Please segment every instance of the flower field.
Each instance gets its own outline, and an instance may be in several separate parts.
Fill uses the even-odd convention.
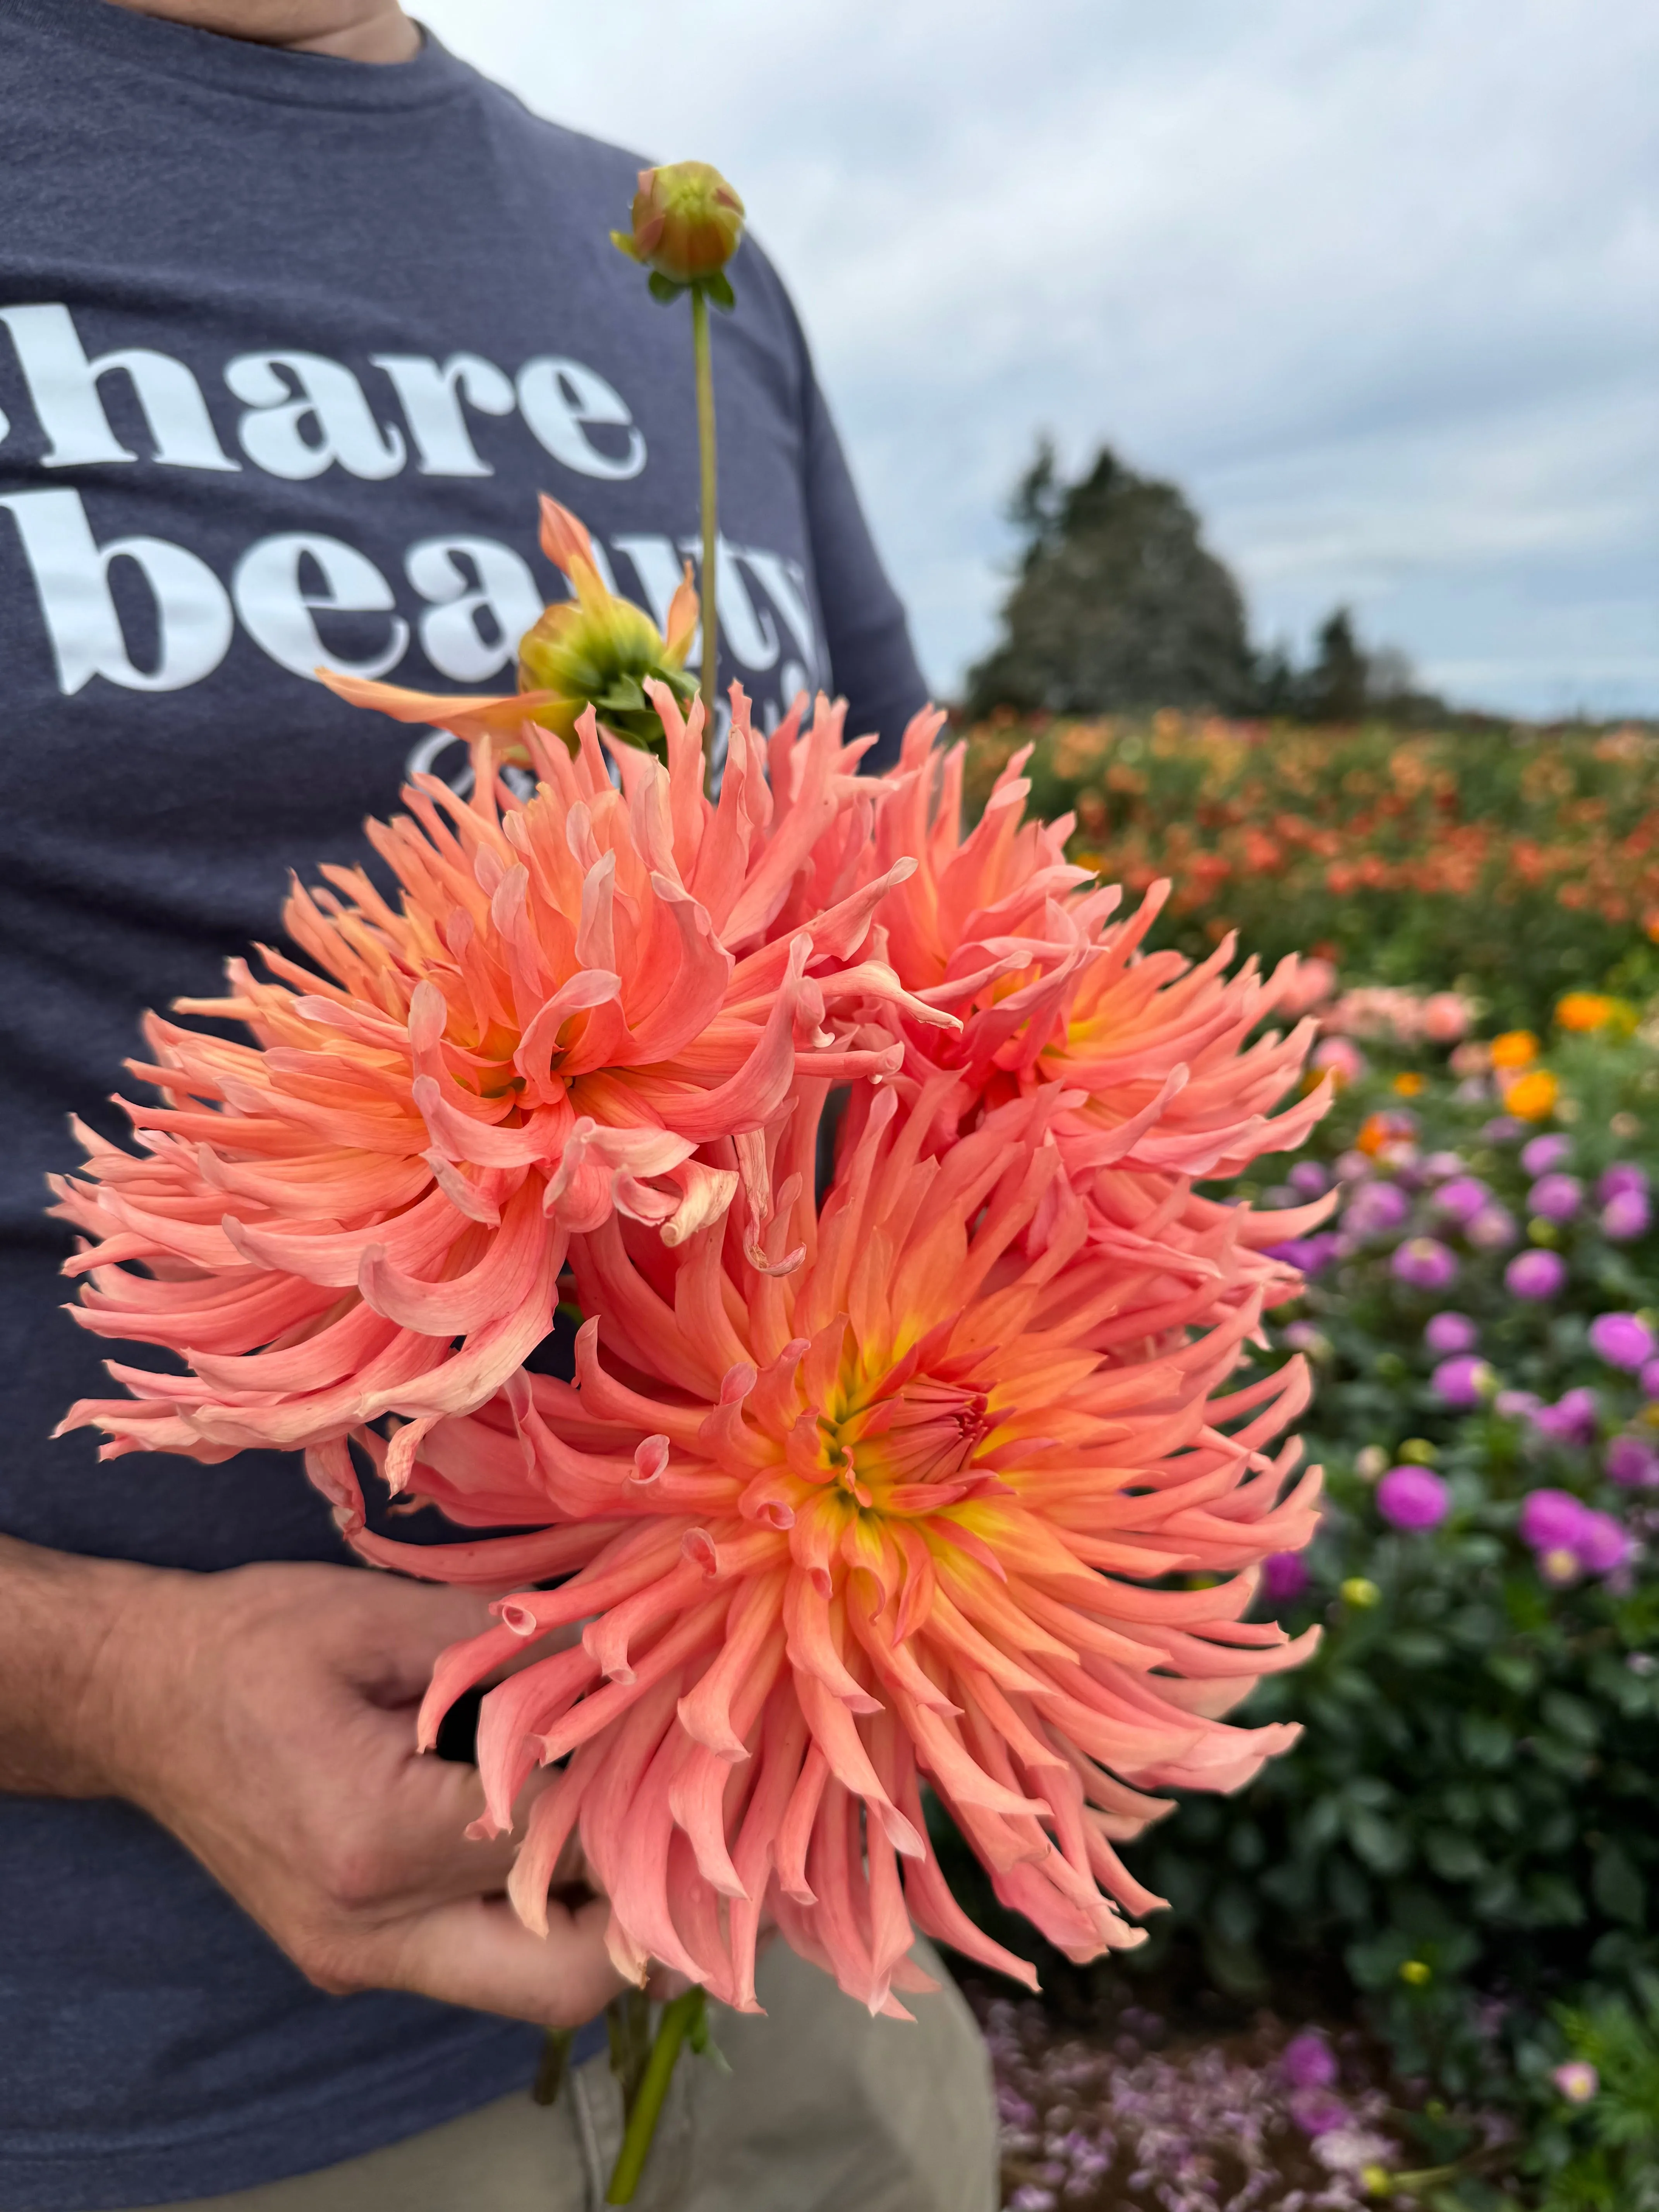
[[[1603,985],[1639,998],[1659,988],[1659,735],[1644,729],[1539,734],[1498,728],[1408,734],[1382,726],[1331,731],[1163,714],[1146,720],[1030,726],[1009,720],[972,732],[968,791],[971,804],[1019,747],[1036,743],[1030,769],[1036,811],[1077,815],[1073,857],[1095,861],[1132,891],[1167,873],[1176,884],[1160,940],[1205,953],[1233,927],[1266,963],[1291,951],[1322,952],[1354,979],[1429,990],[1461,985],[1486,1001],[1498,1026],[1539,1026],[1565,991]]]
[[[1659,981],[1659,747],[1643,732],[1525,741],[1505,733],[1261,732],[1165,716],[1138,729],[1074,726],[1043,734],[1030,768],[1041,805],[1078,812],[1073,848],[1133,888],[1170,872],[1177,884],[1155,939],[1205,952],[1231,927],[1266,957],[1309,944],[1329,960],[1314,1060],[1338,1080],[1337,1103],[1304,1149],[1262,1162],[1234,1195],[1267,1210],[1329,1195],[1330,1218],[1279,1248],[1307,1277],[1252,1358],[1265,1374],[1299,1352],[1317,1376],[1304,1436],[1327,1471],[1326,1502],[1312,1547],[1267,1561],[1259,1610],[1324,1636],[1311,1662],[1255,1687],[1249,1717],[1300,1724],[1297,1747],[1231,1796],[1187,1798],[1127,1854],[1135,1873],[1170,1903],[1147,1948],[1089,1984],[1055,1960],[1046,1977],[1094,2040],[1044,2058],[1029,2012],[993,2021],[1011,2151],[1008,2202],[1020,2205],[1331,2207],[1373,2199],[1464,2212],[1632,2212],[1659,2203],[1659,1023],[1648,1000]],[[1137,2005],[1177,2014],[1198,2002],[1236,2023],[1234,2061],[1180,2060],[1143,2051],[1109,2092],[1108,2055]],[[1164,2127],[1157,2159],[1109,2162],[1138,2096]],[[978,777],[1026,733],[999,727],[974,737]],[[1326,2055],[1298,2081],[1310,2035]]]

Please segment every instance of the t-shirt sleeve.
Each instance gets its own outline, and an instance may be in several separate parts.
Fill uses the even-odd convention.
[[[807,504],[812,550],[835,690],[848,700],[848,733],[878,732],[880,742],[863,759],[866,773],[896,763],[906,722],[928,702],[927,687],[914,652],[905,612],[876,551],[830,410],[809,362],[805,388]]]

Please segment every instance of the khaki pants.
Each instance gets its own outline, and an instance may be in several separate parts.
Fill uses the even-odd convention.
[[[683,2054],[636,2199],[637,2212],[994,2212],[998,2202],[996,2137],[987,2057],[972,2015],[939,1961],[921,1946],[921,1956],[943,1984],[937,1996],[907,1998],[915,2025],[871,2018],[780,1942],[763,1955],[757,1982],[765,2017],[714,2012],[714,2030],[732,2071]],[[316,2172],[193,2203],[190,2212],[598,2212],[621,2136],[621,2103],[605,2058],[599,2056],[575,2073],[550,2111],[521,2093],[413,2138]]]

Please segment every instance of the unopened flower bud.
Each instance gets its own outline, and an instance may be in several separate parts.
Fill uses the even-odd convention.
[[[685,161],[641,171],[632,208],[632,233],[612,232],[613,242],[672,290],[722,279],[710,289],[729,291],[721,276],[741,241],[745,212],[742,199],[716,168],[703,161]]]
[[[1340,1585],[1340,1594],[1345,1603],[1352,1608],[1364,1610],[1374,1607],[1380,1602],[1382,1593],[1377,1585],[1368,1578],[1356,1577],[1346,1579]]]

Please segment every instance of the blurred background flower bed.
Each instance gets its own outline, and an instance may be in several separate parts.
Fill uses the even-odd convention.
[[[1498,1026],[1540,1026],[1565,991],[1603,987],[1640,1000],[1659,988],[1659,736],[1645,726],[1554,731],[1480,722],[1442,730],[1410,730],[1384,720],[1344,727],[1235,720],[1173,712],[1057,721],[1002,713],[969,732],[969,797],[977,805],[1014,751],[1029,745],[1035,807],[1045,815],[1076,812],[1073,855],[1136,890],[1167,873],[1176,886],[1157,939],[1202,956],[1233,927],[1266,964],[1289,951],[1319,951],[1357,978],[1427,991],[1461,985],[1480,996]]]
[[[1310,943],[1324,958],[1306,981],[1337,1103],[1305,1152],[1267,1162],[1245,1198],[1268,1209],[1334,1194],[1330,1220],[1290,1249],[1307,1271],[1305,1297],[1276,1315],[1262,1365],[1304,1352],[1317,1380],[1304,1434],[1328,1474],[1328,1504],[1310,1550],[1269,1561],[1260,1608],[1325,1634],[1311,1662],[1257,1687],[1249,1716],[1303,1723],[1302,1741],[1234,1798],[1185,1801],[1127,1856],[1169,1905],[1144,1948],[1106,1972],[1042,1958],[1046,2009],[979,1990],[1003,2094],[1009,2204],[1291,2211],[1389,2200],[1455,2211],[1638,2212],[1659,2205],[1659,1256],[1653,1195],[1659,1179],[1659,814],[1649,734],[1270,730],[1163,714],[1134,721],[980,728],[970,739],[976,792],[1027,742],[1038,805],[1080,817],[1072,851],[1136,890],[1168,872],[1177,884],[1156,939],[1204,955],[1233,927],[1265,962]],[[1126,2097],[1156,2152],[1130,2160]]]

